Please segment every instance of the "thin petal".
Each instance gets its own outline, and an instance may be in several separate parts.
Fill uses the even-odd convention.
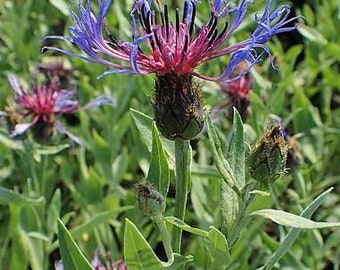
[[[8,79],[11,86],[14,91],[14,93],[16,96],[20,96],[23,95],[23,91],[21,86],[16,76],[15,75],[10,73],[9,75],[8,73]]]
[[[55,124],[55,128],[61,133],[66,135],[74,142],[81,146],[85,145],[84,144],[82,140],[81,139],[70,132],[58,121],[56,121]]]
[[[93,108],[103,106],[101,105],[115,106],[114,101],[113,103],[112,97],[106,94],[104,94],[97,97],[93,100],[91,101],[82,108],[86,110],[88,109],[92,109]]]
[[[10,136],[13,137],[15,137],[23,134],[29,130],[34,124],[31,122],[32,123],[28,123],[16,124],[14,130],[11,134]]]

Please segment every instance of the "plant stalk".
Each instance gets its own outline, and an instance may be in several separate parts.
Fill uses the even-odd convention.
[[[171,237],[166,226],[166,223],[164,219],[162,218],[154,218],[154,220],[157,225],[159,230],[162,237],[163,243],[164,248],[169,262],[173,260],[173,252],[171,244]]]
[[[187,197],[189,190],[191,182],[191,173],[190,169],[191,161],[191,149],[189,140],[175,139],[175,152],[176,174],[176,186],[175,205],[174,216],[184,221],[187,201]],[[172,236],[172,246],[175,253],[180,253],[181,247],[182,230],[177,227],[173,227]]]

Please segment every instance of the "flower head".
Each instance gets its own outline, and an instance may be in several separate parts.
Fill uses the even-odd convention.
[[[111,68],[105,72],[101,76],[113,73],[140,74],[156,73],[158,75],[163,75],[167,73],[184,74],[189,74],[209,80],[233,80],[232,75],[234,70],[240,62],[247,61],[249,66],[239,77],[247,73],[252,66],[258,62],[263,54],[271,55],[269,48],[265,45],[273,35],[297,29],[289,24],[297,18],[289,18],[290,6],[282,5],[271,11],[272,0],[268,0],[262,16],[256,15],[255,20],[257,26],[247,39],[236,43],[226,45],[231,35],[242,23],[247,11],[247,6],[253,0],[241,0],[237,6],[232,6],[233,1],[213,0],[210,5],[211,15],[207,22],[198,28],[195,23],[197,0],[185,0],[182,12],[175,10],[175,19],[170,22],[168,5],[162,6],[159,0],[135,0],[134,6],[131,12],[132,40],[128,41],[119,40],[112,35],[105,21],[105,18],[112,0],[98,1],[100,10],[96,17],[91,11],[90,1],[86,0],[86,6],[78,5],[79,15],[72,13],[74,26],[69,28],[70,37],[58,36],[46,36],[45,40],[54,38],[69,41],[78,46],[85,54],[79,55],[53,46],[45,46],[43,50],[50,49],[81,58],[86,61],[103,64]],[[201,64],[210,60],[229,54],[229,63],[225,66],[220,75],[213,77],[198,73],[195,69]]]
[[[71,13],[75,25],[69,28],[70,36],[48,36],[44,39],[58,39],[71,42],[76,45],[82,50],[83,54],[79,55],[53,46],[44,46],[42,51],[50,49],[91,62],[105,65],[111,68],[99,76],[99,78],[113,73],[134,74],[156,73],[154,109],[156,124],[162,135],[169,139],[177,139],[192,140],[202,129],[204,120],[203,105],[199,89],[192,84],[192,76],[208,80],[215,81],[231,82],[242,77],[249,72],[250,68],[258,62],[263,54],[267,54],[271,58],[270,50],[265,44],[273,35],[293,30],[296,26],[287,25],[296,18],[288,18],[290,11],[289,6],[283,5],[270,12],[272,0],[268,0],[262,16],[256,15],[255,20],[257,27],[247,39],[236,43],[227,45],[229,39],[234,32],[241,24],[247,12],[247,6],[253,0],[240,0],[237,6],[233,5],[234,1],[215,0],[210,2],[210,17],[206,23],[199,27],[195,23],[197,0],[183,0],[183,10],[175,9],[174,21],[170,19],[168,5],[161,6],[161,0],[135,0],[133,8],[130,14],[132,27],[131,31],[132,41],[117,40],[110,31],[105,18],[112,0],[98,1],[99,7],[99,12],[96,16],[91,12],[90,1],[87,0],[85,6],[78,4],[79,14]],[[225,55],[229,55],[229,62],[221,71],[220,75],[213,77],[200,73],[195,69],[202,64],[211,60]],[[235,76],[235,70],[241,62],[248,62],[247,68]]]
[[[13,110],[10,109],[8,113],[9,115],[13,113],[22,117],[22,118],[31,117],[31,121],[27,123],[20,123],[16,124],[11,136],[14,137],[21,135],[31,129],[36,140],[40,142],[48,142],[56,129],[60,132],[67,135],[75,142],[79,144],[82,144],[81,140],[69,132],[67,130],[58,119],[58,116],[63,115],[75,114],[79,109],[79,103],[76,99],[76,91],[61,89],[58,84],[49,83],[51,84],[34,85],[29,91],[24,91],[16,76],[11,73],[8,78],[13,90],[14,96],[14,101],[17,107]],[[83,108],[90,108],[94,106],[98,106],[110,103],[109,97],[101,96],[88,104]]]

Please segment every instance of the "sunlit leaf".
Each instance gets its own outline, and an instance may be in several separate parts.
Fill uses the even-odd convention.
[[[276,223],[281,225],[295,228],[306,229],[316,229],[336,227],[340,227],[340,222],[316,222],[306,218],[289,213],[284,211],[272,209],[264,209],[256,211],[255,211],[251,213],[251,215],[255,215],[270,219],[271,220]]]
[[[61,220],[58,220],[58,234],[59,246],[63,265],[64,269],[73,270],[93,270],[93,268],[87,260],[80,250],[78,246],[72,238],[69,232],[64,225]]]
[[[191,226],[187,224],[183,221],[175,217],[165,217],[165,220],[170,223],[183,230],[199,236],[203,236],[203,237],[207,236],[208,232],[205,231],[197,228],[191,227]]]
[[[129,270],[157,270],[164,269],[163,265],[154,252],[143,236],[132,222],[126,219],[124,236],[124,254],[125,262]]]

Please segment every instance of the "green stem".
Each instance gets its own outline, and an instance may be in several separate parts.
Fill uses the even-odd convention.
[[[190,166],[191,164],[191,154],[190,141],[179,139],[175,139],[175,150],[176,172],[176,188],[175,205],[174,216],[184,221],[187,199],[191,178]],[[180,253],[181,247],[182,230],[178,227],[174,227],[172,234],[172,244],[174,252]]]
[[[173,252],[171,244],[171,237],[168,231],[166,226],[165,221],[163,218],[154,218],[154,220],[158,227],[160,231],[160,233],[162,237],[163,245],[169,262],[170,261],[173,259]]]

